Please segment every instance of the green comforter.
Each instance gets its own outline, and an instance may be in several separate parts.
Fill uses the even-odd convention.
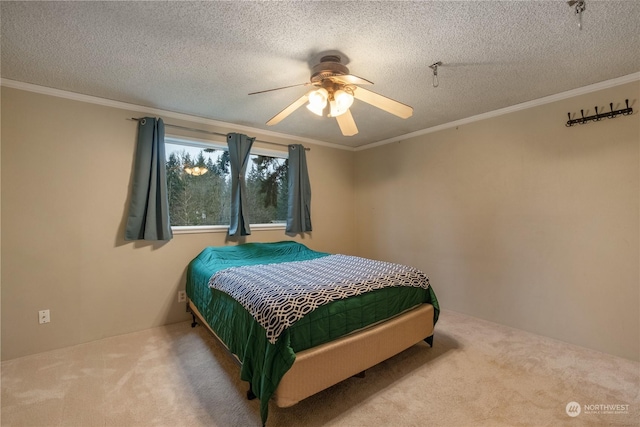
[[[261,416],[264,424],[267,417],[269,400],[283,376],[295,361],[295,353],[330,341],[373,323],[395,315],[420,303],[431,303],[434,307],[434,324],[437,319],[439,311],[437,300],[431,288],[384,288],[356,297],[335,301],[317,308],[284,331],[276,343],[272,344],[267,340],[265,331],[241,305],[227,294],[208,287],[209,280],[213,274],[224,268],[315,259],[329,254],[312,250],[299,243],[289,241],[273,243],[252,243],[235,246],[211,247],[205,248],[188,266],[186,290],[189,298],[218,336],[242,363],[241,379],[250,383],[253,392],[261,401]]]

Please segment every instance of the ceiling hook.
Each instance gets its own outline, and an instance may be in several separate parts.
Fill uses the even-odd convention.
[[[434,88],[439,86],[438,71],[438,67],[443,65],[441,63],[443,62],[439,61],[429,66],[433,71],[433,83],[432,83]]]
[[[585,10],[586,9],[586,5],[584,0],[570,0],[567,2],[570,7],[575,5],[575,12],[578,16],[578,27],[581,31],[582,27],[582,14]]]

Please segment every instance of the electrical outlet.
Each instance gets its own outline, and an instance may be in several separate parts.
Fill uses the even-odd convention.
[[[39,320],[39,324],[43,324],[51,322],[50,321],[50,310],[48,309],[44,310],[39,311],[39,316],[38,314]]]
[[[178,291],[178,302],[186,302],[186,291]]]

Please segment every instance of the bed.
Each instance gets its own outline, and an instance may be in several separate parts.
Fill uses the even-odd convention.
[[[356,375],[423,340],[433,345],[433,329],[439,314],[438,302],[426,276],[418,270],[411,267],[343,255],[336,255],[315,251],[297,242],[285,241],[270,243],[250,243],[233,246],[207,247],[190,262],[187,271],[187,308],[194,316],[193,327],[199,322],[219,339],[241,365],[240,378],[249,383],[248,398],[259,397],[262,422],[266,422],[270,400],[280,407],[287,407],[352,376]],[[278,293],[282,287],[288,295]]]

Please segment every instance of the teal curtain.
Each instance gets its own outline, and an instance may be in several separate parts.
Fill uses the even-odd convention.
[[[136,154],[133,175],[132,192],[125,234],[125,240],[156,240],[164,241],[169,240],[173,237],[170,224],[165,165],[164,124],[161,118],[146,117],[138,121],[138,130]]]
[[[246,187],[245,176],[250,154],[251,148],[255,139],[242,134],[232,133],[227,135],[227,141],[229,152],[231,171],[231,210],[230,225],[228,233],[231,236],[243,236],[251,234],[250,223],[248,217],[246,196],[247,192]]]
[[[306,151],[304,146],[298,144],[296,145],[289,145],[288,150],[289,154],[288,191],[288,210],[286,228],[286,232],[291,233],[302,233],[312,231],[311,217],[310,212],[311,192],[306,159]]]

